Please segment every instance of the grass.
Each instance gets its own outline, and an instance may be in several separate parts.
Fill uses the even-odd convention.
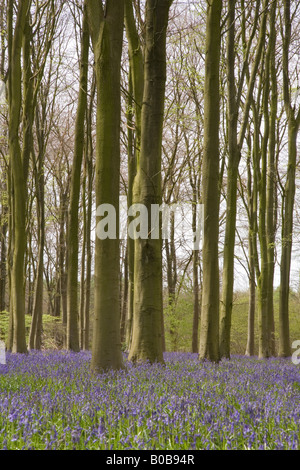
[[[60,339],[60,335],[62,327],[60,319],[44,313],[43,318],[43,344],[45,349],[51,349],[57,346],[63,342]],[[9,312],[5,311],[0,313],[0,340],[5,341],[7,334],[9,326]],[[29,315],[25,315],[25,320],[26,338],[28,342],[28,340],[30,329],[32,317]]]
[[[191,349],[191,336],[193,320],[192,314],[193,310],[193,300],[192,293],[188,290],[180,297],[174,314],[170,314],[169,309],[165,310],[165,332],[167,351],[176,351],[189,352]],[[247,339],[248,304],[249,300],[247,292],[236,292],[234,296],[232,316],[231,345],[231,352],[242,356],[245,352]],[[291,343],[295,340],[300,340],[300,296],[293,292],[290,293],[290,335]],[[279,289],[274,292],[274,311],[275,333],[275,342],[278,346]],[[255,354],[258,354],[258,335],[257,310],[256,308],[255,331]],[[177,328],[175,334],[170,335],[170,325]],[[176,347],[174,347],[174,335],[176,342]]]

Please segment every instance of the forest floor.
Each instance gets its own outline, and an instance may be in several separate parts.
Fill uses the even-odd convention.
[[[0,449],[110,449],[114,450],[135,449],[165,450],[206,449],[300,449],[300,365],[293,364],[291,358],[260,360],[255,357],[233,356],[231,360],[223,360],[218,364],[199,362],[196,354],[182,353],[165,353],[165,364],[151,364],[135,365],[125,360],[125,370],[97,375],[90,372],[90,352],[73,353],[62,351],[32,351],[27,355],[7,354],[7,365],[0,365]]]

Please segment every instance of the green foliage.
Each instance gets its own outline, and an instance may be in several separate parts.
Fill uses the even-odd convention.
[[[9,316],[8,312],[4,311],[2,312],[0,312],[0,340],[4,341],[8,330],[9,322]]]
[[[193,304],[192,293],[187,290],[177,299],[176,304],[169,304],[164,308],[165,330],[166,347],[168,351],[176,351],[189,352],[191,349],[193,316]]]
[[[164,318],[166,349],[168,351],[191,352],[193,317],[193,295],[191,290],[185,289],[178,299],[175,306],[168,303],[168,299],[165,299]],[[231,353],[244,355],[247,341],[248,299],[248,292],[240,292],[235,294],[233,305],[231,339]],[[43,315],[43,349],[58,349],[63,347],[63,340],[65,331],[60,319],[49,315]],[[290,292],[290,336],[291,342],[300,338],[300,295],[294,292]],[[0,340],[5,341],[7,335],[9,324],[9,313],[5,311],[0,313]],[[278,346],[278,327],[279,305],[279,289],[275,289],[274,293],[275,339],[276,346]],[[26,327],[26,337],[28,338],[31,322],[31,316],[26,315],[25,323]],[[255,329],[255,354],[257,354],[258,336],[257,318],[256,316]],[[124,344],[122,350],[127,350]]]
[[[43,316],[43,339],[44,337],[43,345],[45,349],[55,349],[62,342],[58,339],[63,336],[61,332],[62,328],[61,319],[45,314]],[[7,337],[9,326],[9,312],[5,311],[0,312],[0,340],[5,341]],[[30,331],[31,321],[32,317],[29,315],[25,315],[26,341],[28,341],[29,331]]]
[[[191,350],[191,344],[193,320],[193,298],[192,293],[187,290],[180,297],[175,308],[171,308],[168,304],[164,309],[166,349],[169,351],[182,351],[186,352]],[[249,297],[247,292],[239,292],[234,294],[232,318],[231,341],[231,354],[244,354],[247,342],[247,331],[248,313]],[[293,292],[290,292],[290,336],[291,342],[300,338],[300,296]],[[275,338],[276,350],[278,350],[278,343],[279,339],[278,334],[279,312],[279,289],[274,291],[274,306]],[[258,354],[258,338],[257,311],[256,308],[255,331],[255,354]],[[173,329],[173,335],[169,332]]]

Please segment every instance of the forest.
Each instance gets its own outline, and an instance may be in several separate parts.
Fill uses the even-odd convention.
[[[300,166],[298,134],[300,123],[300,0],[1,0],[0,9],[0,449],[194,450],[207,449],[300,449]]]

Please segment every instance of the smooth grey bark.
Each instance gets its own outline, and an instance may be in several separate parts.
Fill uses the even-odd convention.
[[[0,258],[0,312],[5,311],[6,307],[6,301],[7,267],[7,243],[8,221],[8,207],[6,201],[2,200],[1,203],[0,228],[0,249],[1,253]]]
[[[120,369],[123,365],[120,334],[120,283],[119,214],[120,156],[120,71],[123,31],[124,7],[124,0],[107,0],[104,12],[102,2],[95,0],[87,1],[89,27],[92,40],[94,54],[97,94],[97,125],[96,148],[96,207],[99,208],[103,204],[110,204],[115,208],[117,220],[116,238],[101,239],[96,235],[95,248],[95,278],[94,319],[92,353],[92,371],[99,372],[109,369]],[[101,221],[100,217],[96,217],[97,224]]]
[[[219,149],[219,131],[220,111],[219,76],[220,60],[221,28],[220,24],[222,7],[222,0],[213,0],[207,5],[206,39],[205,76],[204,101],[204,138],[203,161],[203,184],[202,201],[204,205],[203,250],[203,286],[199,356],[200,360],[209,360],[217,363],[220,359],[219,348],[219,264],[218,260],[219,224],[219,164],[220,160]]]
[[[92,218],[92,210],[93,198],[92,194],[93,190],[94,173],[93,160],[92,124],[93,105],[96,89],[95,76],[93,78],[92,90],[87,117],[87,146],[85,156],[85,160],[87,175],[87,189],[88,195],[87,199],[86,222],[86,269],[85,292],[83,321],[84,321],[83,349],[88,350],[90,347],[90,311],[91,291],[92,247],[91,240]]]
[[[141,42],[137,29],[136,23],[133,10],[133,2],[130,0],[125,0],[125,24],[126,34],[128,41],[129,69],[128,109],[127,117],[128,121],[128,183],[127,204],[129,208],[132,204],[133,200],[133,184],[137,169],[141,146],[141,117],[144,86],[144,60]],[[128,257],[128,309],[126,323],[126,346],[129,351],[132,338],[134,299],[134,240],[128,237],[127,241]],[[128,224],[132,218],[128,216]]]
[[[279,323],[279,356],[284,357],[289,357],[291,353],[289,324],[289,303],[290,275],[292,248],[294,207],[295,193],[295,179],[297,152],[297,138],[300,122],[300,107],[297,114],[291,99],[289,69],[289,63],[291,36],[291,23],[290,0],[284,0],[284,26],[283,49],[283,91],[285,111],[288,123],[288,160],[286,181],[284,187],[282,217],[282,231],[281,252],[280,275]]]
[[[270,11],[269,55],[268,53],[270,77],[271,77],[270,92],[269,136],[268,158],[267,167],[267,183],[266,206],[266,224],[267,246],[268,272],[267,290],[268,314],[268,320],[269,348],[271,356],[275,356],[275,341],[274,308],[274,291],[273,287],[274,283],[275,257],[275,240],[277,221],[277,208],[278,204],[277,197],[277,180],[276,143],[277,129],[276,125],[277,119],[278,100],[276,62],[276,21],[277,1],[273,1]]]
[[[71,179],[71,185],[69,209],[69,218],[67,239],[68,259],[69,259],[67,275],[67,349],[77,352],[80,350],[79,335],[78,280],[78,253],[79,249],[78,220],[78,214],[79,206],[81,169],[84,149],[85,137],[85,121],[87,105],[88,69],[89,45],[89,34],[86,3],[85,1],[84,6],[82,25],[81,52],[80,65],[80,83],[78,99],[78,104],[75,128],[75,137],[74,154]]]
[[[171,0],[162,0],[158,2],[154,0],[147,0],[146,4],[144,70],[144,90],[141,123],[141,151],[133,187],[133,202],[145,205],[148,211],[148,226],[151,227],[151,204],[161,204],[161,153],[166,74],[166,34],[168,22],[169,9],[171,4]],[[151,362],[163,362],[163,347],[162,324],[163,307],[162,294],[162,241],[161,236],[157,239],[135,239],[134,268],[134,309],[132,342],[129,354],[129,359],[136,362],[149,360]]]
[[[13,327],[12,335],[12,352],[17,353],[27,353],[25,333],[25,294],[24,283],[26,240],[26,220],[25,222],[27,190],[26,186],[28,169],[28,149],[27,145],[30,146],[30,118],[27,122],[27,116],[23,115],[23,125],[24,139],[22,153],[19,138],[20,116],[22,101],[21,82],[22,78],[21,59],[22,42],[31,2],[30,0],[25,0],[18,3],[17,16],[14,31],[12,31],[13,23],[13,2],[9,0],[8,11],[9,18],[8,23],[9,44],[9,74],[8,78],[9,118],[9,151],[12,174],[12,181],[14,193],[13,208],[13,223],[14,233],[13,256],[11,275],[11,290],[12,316],[11,326]],[[29,98],[25,91],[25,99]],[[29,111],[27,106],[25,112]]]
[[[254,200],[257,196],[256,188],[252,187],[251,158],[251,150],[249,147],[249,154],[247,160],[247,208],[249,228],[248,229],[249,257],[249,306],[248,311],[247,334],[247,342],[245,354],[247,356],[253,356],[255,352],[255,316],[256,306],[255,302],[256,298],[255,257],[254,252],[254,243],[255,233],[254,222],[256,217],[255,210],[256,205]]]

